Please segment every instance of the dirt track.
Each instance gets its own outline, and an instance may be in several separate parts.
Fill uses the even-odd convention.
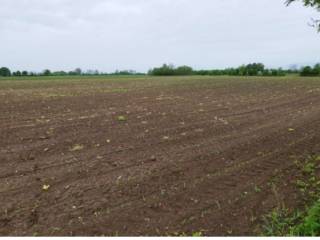
[[[262,215],[269,212],[277,203],[268,184],[273,178],[281,173],[286,181],[290,182],[290,169],[294,160],[320,151],[320,79],[235,79],[179,79],[127,80],[116,82],[83,80],[64,84],[58,81],[42,84],[24,82],[0,83],[0,133],[0,235],[159,235],[190,234],[201,231],[205,235],[255,235]],[[290,206],[295,206],[296,193],[285,187],[279,190],[283,199]],[[119,121],[117,116],[125,116],[127,121]],[[254,191],[258,185],[261,191]],[[45,184],[50,189],[44,190]]]

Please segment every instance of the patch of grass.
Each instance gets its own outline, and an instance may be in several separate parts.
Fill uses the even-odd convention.
[[[292,229],[290,235],[295,236],[320,236],[320,201],[318,201],[307,211],[307,215],[304,218],[301,224],[298,225]]]
[[[289,213],[288,209],[282,208],[275,208],[271,213],[264,217],[263,235],[268,236],[287,236],[290,229],[293,226],[298,222],[301,217],[300,212],[297,211],[296,213],[292,214]]]
[[[303,168],[303,173],[308,174],[312,174],[314,172],[315,168],[315,162],[308,162]]]
[[[269,236],[301,236],[299,237],[308,236],[320,236],[320,201],[318,201],[310,207],[306,212],[295,211],[294,213],[290,213],[287,209],[275,209],[268,215],[265,218],[266,225],[264,225],[264,235]]]
[[[320,190],[319,186],[320,182],[316,175],[316,171],[320,166],[320,156],[310,156],[305,162],[296,164],[300,170],[301,174],[300,178],[296,182],[296,186],[304,197],[307,207],[301,211],[298,210],[290,211],[283,206],[278,207],[271,212],[271,213],[264,217],[263,231],[263,235],[268,236],[320,236]]]

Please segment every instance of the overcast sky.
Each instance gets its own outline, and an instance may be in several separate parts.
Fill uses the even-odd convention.
[[[311,18],[319,18],[319,12],[309,8],[304,8],[299,2],[287,8],[282,0],[0,0],[0,66],[6,66],[12,69],[40,71],[47,68],[54,70],[71,70],[79,66],[82,70],[97,69],[104,71],[113,71],[117,69],[134,69],[142,72],[166,62],[178,65],[190,65],[197,69],[204,68],[222,68],[256,61],[265,63],[269,67],[286,67],[292,64],[308,64],[320,61],[320,34],[307,25]]]

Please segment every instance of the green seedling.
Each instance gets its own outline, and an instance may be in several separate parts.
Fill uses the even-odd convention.
[[[127,118],[124,116],[118,116],[118,121],[123,122],[127,121]]]
[[[261,188],[260,188],[257,186],[255,186],[254,189],[256,193],[260,193],[262,191]]]

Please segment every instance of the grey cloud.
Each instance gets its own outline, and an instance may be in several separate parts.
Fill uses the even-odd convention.
[[[234,66],[253,61],[261,61],[272,67],[287,66],[292,63],[306,63],[319,61],[318,55],[320,51],[319,36],[314,29],[308,27],[307,23],[311,17],[317,17],[319,13],[296,4],[288,8],[280,0],[197,0],[61,0],[1,0],[0,17],[0,43],[4,48],[1,55],[0,64],[15,69],[40,70],[47,68],[55,70],[64,69],[68,70],[79,66],[84,69],[95,68],[105,71],[112,71],[116,69],[136,69],[140,71],[146,71],[150,67],[166,62],[171,62],[177,64],[186,64],[199,68],[210,68]]]

